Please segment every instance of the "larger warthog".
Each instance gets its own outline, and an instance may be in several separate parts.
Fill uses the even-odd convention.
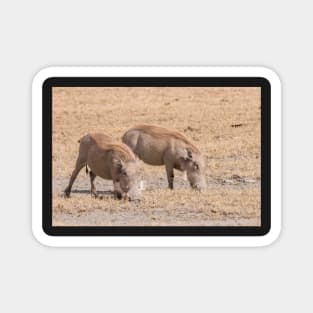
[[[165,165],[166,169],[169,188],[173,189],[174,169],[185,172],[192,188],[202,190],[206,188],[206,178],[205,174],[206,170],[206,160],[201,154],[198,148],[188,140],[185,136],[178,132],[157,126],[149,125],[139,125],[130,129],[123,135],[122,140],[124,143],[128,145],[139,158],[146,163],[152,165]]]
[[[129,147],[121,143],[117,143],[109,136],[102,134],[88,134],[80,139],[79,154],[77,159],[75,168],[73,171],[68,185],[64,192],[68,198],[70,195],[72,186],[80,170],[85,166],[90,168],[90,173],[91,192],[96,198],[97,196],[94,180],[98,176],[105,179],[113,180],[115,197],[121,199],[123,194],[130,200],[136,200],[140,198],[141,192],[139,185],[139,167],[138,162],[134,154]]]

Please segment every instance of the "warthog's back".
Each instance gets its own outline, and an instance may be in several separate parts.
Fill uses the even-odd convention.
[[[90,140],[93,144],[101,145],[102,144],[106,144],[114,142],[114,139],[112,137],[102,133],[94,133],[86,135],[89,136]]]
[[[163,127],[153,125],[141,124],[143,125],[138,125],[132,128],[132,130],[138,130],[146,134],[148,134],[155,138],[162,140],[168,141],[172,139],[175,139],[184,143],[189,146],[191,146],[198,152],[199,152],[198,148],[191,143],[183,134],[177,131],[173,130],[167,129]]]
[[[127,144],[138,156],[141,159],[146,163],[153,165],[160,165],[164,164],[164,154],[169,152],[171,149],[173,154],[175,154],[175,150],[178,146],[185,147],[189,147],[193,150],[198,153],[199,152],[198,148],[193,145],[184,135],[176,131],[170,130],[162,127],[151,125],[137,125],[126,132],[122,138],[123,142]]]

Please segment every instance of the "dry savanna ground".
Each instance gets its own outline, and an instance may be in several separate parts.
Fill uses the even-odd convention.
[[[229,226],[260,226],[260,88],[227,88],[198,87],[194,88],[153,87],[149,88],[137,87],[106,88],[102,87],[53,87],[53,226],[90,226],[94,225],[133,226],[173,225],[178,226],[188,225]],[[73,186],[71,198],[64,198],[63,191],[67,185],[78,154],[78,140],[87,133],[96,132],[106,133],[119,141],[124,132],[129,128],[140,123],[154,124],[178,130],[197,145],[204,155],[208,156],[207,191],[200,193],[190,189],[180,172],[175,171],[174,190],[168,190],[164,166],[156,167],[143,164],[143,177],[144,185],[143,198],[139,203],[113,199],[113,182],[96,177],[97,190],[102,197],[97,199],[91,197],[89,179],[84,170],[81,171]]]

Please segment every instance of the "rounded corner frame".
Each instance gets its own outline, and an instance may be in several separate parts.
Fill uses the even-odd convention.
[[[32,84],[32,229],[34,237],[44,246],[65,247],[167,247],[258,247],[270,245],[277,241],[281,232],[281,148],[282,125],[281,118],[281,82],[277,73],[268,67],[49,67],[41,69],[34,77]],[[81,236],[77,237],[69,236],[53,236],[50,232],[43,228],[42,219],[42,113],[42,88],[47,80],[54,77],[63,77],[70,76],[79,77],[150,76],[174,76],[183,76],[246,77],[252,76],[265,79],[265,83],[270,85],[271,91],[271,224],[268,230],[261,236],[185,236],[181,237],[175,236],[164,236],[160,237],[154,236]]]

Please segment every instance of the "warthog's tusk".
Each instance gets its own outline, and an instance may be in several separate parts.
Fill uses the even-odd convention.
[[[140,183],[140,190],[145,190],[145,181],[141,180]]]

